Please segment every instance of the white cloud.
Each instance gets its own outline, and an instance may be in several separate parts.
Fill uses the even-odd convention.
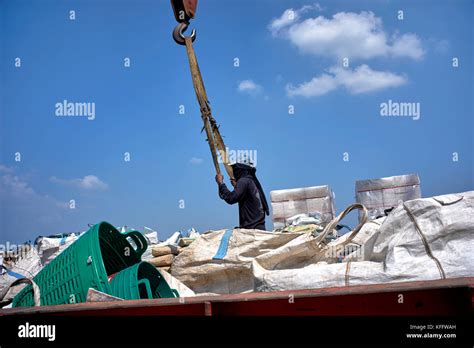
[[[321,76],[315,77],[311,80],[307,82],[301,84],[296,87],[289,83],[286,87],[287,95],[291,97],[296,96],[312,97],[316,96],[320,96],[328,93],[338,87],[337,79],[333,76],[328,74],[322,74]]]
[[[64,221],[64,216],[69,212],[67,203],[59,201],[52,197],[38,193],[20,176],[15,174],[15,170],[4,166],[0,165],[0,207],[0,221],[2,221],[4,230],[0,239],[0,242],[10,241],[23,242],[24,240],[33,239],[39,234],[44,234],[49,232],[53,226],[57,226]]]
[[[390,38],[384,30],[381,18],[375,16],[373,12],[364,12],[359,13],[347,12],[341,12],[334,14],[331,19],[323,16],[302,20],[299,12],[293,20],[289,21],[287,15],[291,9],[285,11],[280,18],[271,22],[269,28],[273,35],[279,36],[287,39],[302,52],[318,56],[328,56],[340,59],[345,57],[357,59],[365,59],[384,56],[405,57],[416,59],[421,59],[425,53],[420,40],[416,34],[410,33],[402,35],[394,35]]]
[[[52,176],[49,180],[54,183],[66,186],[70,186],[86,190],[104,190],[108,188],[108,185],[102,181],[95,175],[87,175],[82,178],[72,179],[63,179]]]
[[[274,36],[278,35],[281,30],[298,21],[303,13],[307,12],[311,10],[315,10],[322,11],[321,7],[318,3],[311,5],[306,5],[296,10],[292,9],[294,8],[287,9],[283,12],[281,16],[273,19],[270,23],[268,27]]]
[[[0,164],[0,173],[5,173],[10,174],[14,172],[14,169],[10,167],[5,166]]]
[[[199,164],[203,163],[203,159],[201,158],[192,157],[189,162],[194,165],[199,165]]]
[[[425,52],[419,39],[414,33],[408,33],[398,37],[396,35],[393,40],[392,39],[393,43],[390,49],[391,54],[396,57],[409,57],[415,59],[420,59],[424,56]]]
[[[386,71],[380,71],[372,70],[368,65],[361,65],[353,70],[336,67],[329,68],[329,71],[309,81],[296,86],[289,84],[286,86],[287,96],[292,97],[296,96],[309,97],[321,96],[341,87],[346,89],[350,94],[359,94],[372,92],[392,87],[396,87],[405,84],[407,80],[406,76],[399,75]]]
[[[269,29],[272,33],[273,35],[277,35],[280,30],[295,22],[295,21],[299,15],[298,14],[293,8],[289,8],[291,9],[286,9],[280,17],[273,19],[269,25]]]
[[[346,88],[351,94],[358,94],[370,92],[403,85],[407,82],[407,77],[387,71],[380,71],[372,70],[368,65],[362,65],[353,70],[340,68],[333,69],[331,70],[337,78],[340,84]]]
[[[30,195],[37,195],[32,188],[28,186],[28,183],[20,179],[17,175],[13,175],[9,173],[1,176],[1,181],[3,190],[7,190],[12,194],[17,196]]]
[[[263,91],[263,87],[259,85],[252,80],[242,80],[238,85],[237,89],[239,92],[254,95],[258,94]]]

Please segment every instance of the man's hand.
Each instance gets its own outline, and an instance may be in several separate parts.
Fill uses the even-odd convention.
[[[223,184],[223,175],[221,174],[217,174],[215,177],[216,182],[220,185],[222,182]]]

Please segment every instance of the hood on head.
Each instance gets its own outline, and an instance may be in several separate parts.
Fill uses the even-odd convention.
[[[237,181],[238,180],[242,177],[246,176],[247,175],[254,175],[256,171],[256,169],[255,168],[248,165],[243,164],[239,163],[236,163],[231,166],[233,169],[234,177]]]

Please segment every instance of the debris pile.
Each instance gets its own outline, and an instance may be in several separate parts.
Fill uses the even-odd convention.
[[[288,233],[241,229],[212,231],[205,234],[177,256],[171,269],[171,274],[198,294],[226,294],[256,291],[277,291],[409,281],[417,281],[474,276],[474,259],[469,256],[474,246],[474,191],[402,201],[386,216],[373,220],[368,219],[368,210],[360,203],[352,204],[325,226],[322,232],[309,231]],[[361,222],[351,232],[333,239],[327,237],[332,234],[345,216],[352,210],[361,210]]]
[[[54,235],[45,237],[41,236],[35,240],[35,244],[37,247],[38,252],[41,258],[41,261],[44,267],[46,265],[59,255],[62,251],[74,242],[79,237],[80,233],[66,233],[68,234]]]
[[[0,308],[3,305],[9,304],[18,293],[23,289],[25,285],[21,285],[10,288],[10,285],[18,279],[27,278],[33,278],[42,268],[41,260],[36,248],[29,244],[25,244],[17,247],[14,251],[4,251],[0,252]]]
[[[401,175],[376,179],[360,180],[355,182],[356,202],[363,204],[368,210],[368,218],[371,220],[384,216],[398,205],[400,201],[406,201],[421,198],[420,180],[418,174],[410,174],[406,175]]]
[[[474,259],[468,256],[474,246],[474,191],[424,198],[420,198],[419,177],[415,174],[371,180],[365,180],[356,182],[356,202],[336,216],[333,191],[327,186],[271,191],[275,231],[241,229],[227,229],[198,233],[193,227],[185,232],[177,231],[166,240],[160,242],[156,231],[146,227],[143,234],[128,227],[116,228],[106,223],[97,224],[87,232],[38,237],[34,246],[25,245],[13,250],[0,252],[0,307],[12,301],[24,285],[9,288],[12,283],[24,278],[39,280],[43,292],[41,298],[43,302],[52,290],[45,288],[46,280],[37,276],[43,267],[56,271],[56,260],[62,258],[85,267],[82,276],[89,271],[82,260],[103,269],[103,288],[95,288],[91,301],[107,300],[110,295],[128,299],[188,296],[199,294],[226,294],[288,290],[461,277],[474,276]],[[76,261],[68,254],[86,242],[82,238],[95,227],[101,242],[91,244],[103,258],[103,264],[88,251],[80,252]],[[134,249],[135,255],[125,269],[113,260],[115,256],[122,255],[123,247]],[[355,210],[359,211],[359,224],[353,229],[341,223],[348,213]],[[113,253],[109,249],[113,243],[103,241],[112,231],[118,241]],[[74,301],[85,302],[89,288],[85,287]],[[61,294],[61,303],[70,303],[70,293]],[[343,235],[343,227],[350,231]],[[130,276],[135,282],[129,284]]]
[[[305,217],[307,220],[312,218],[312,223],[327,223],[333,219],[336,213],[334,198],[334,193],[327,184],[322,186],[318,186],[292,189],[276,190],[270,192],[272,209],[273,210],[272,217],[275,229],[282,229],[289,225],[293,225],[294,220],[300,218]]]
[[[149,243],[149,248],[142,258],[150,263],[163,272],[169,272],[176,256],[182,252],[184,248],[188,247],[199,235],[199,234],[193,227],[186,232],[185,238],[180,230],[176,232],[165,241],[157,243]]]
[[[153,246],[152,251],[153,258],[148,261],[162,271],[168,272],[174,260],[175,256],[181,252],[181,247],[177,247],[173,245],[168,245],[164,246]]]

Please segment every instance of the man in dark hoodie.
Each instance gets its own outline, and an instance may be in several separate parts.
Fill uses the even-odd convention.
[[[265,215],[269,215],[269,210],[267,201],[262,188],[255,174],[257,170],[250,161],[242,161],[242,163],[236,163],[232,165],[235,181],[230,181],[234,187],[234,191],[230,191],[223,181],[223,176],[219,174],[215,176],[219,187],[219,196],[229,204],[233,204],[238,203],[239,207],[239,228],[265,230]]]

